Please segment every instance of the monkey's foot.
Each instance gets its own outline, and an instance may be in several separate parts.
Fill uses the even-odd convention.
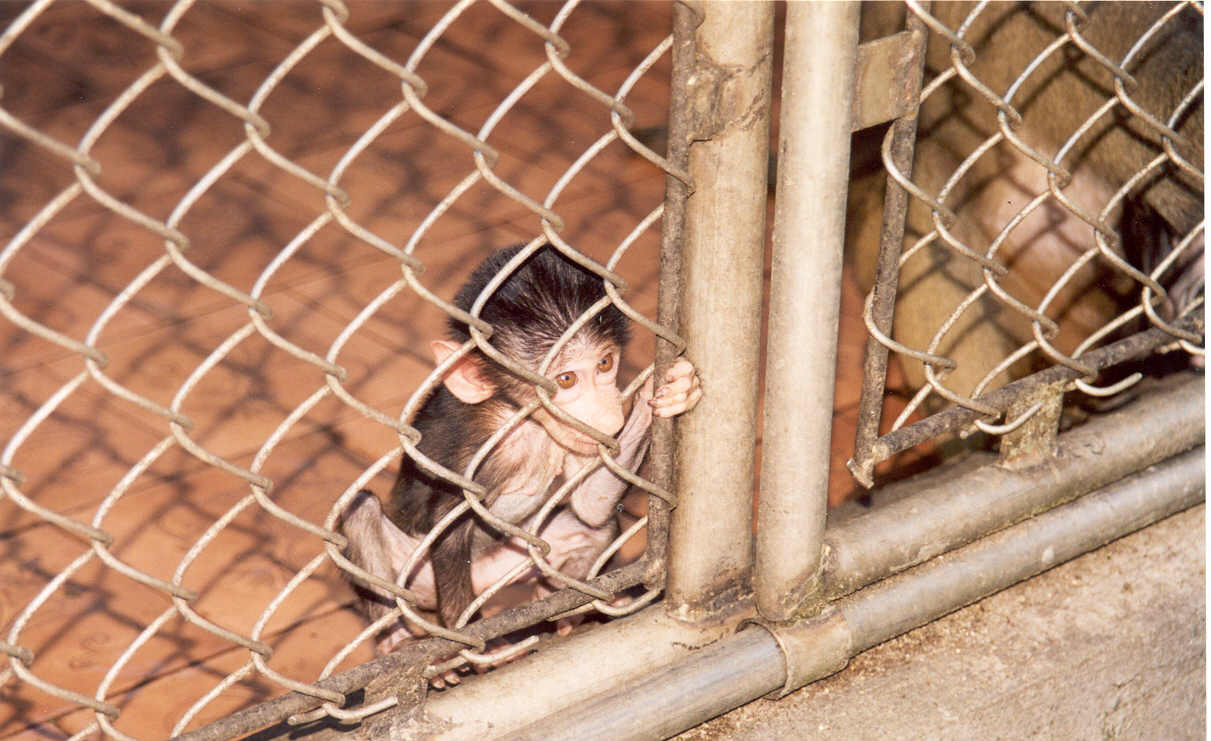
[[[537,635],[515,643],[499,638],[488,641],[488,661],[484,663],[468,662],[447,670],[442,670],[429,680],[432,688],[440,690],[460,684],[463,675],[472,673],[481,674],[509,663],[530,653],[533,645],[537,642]]]

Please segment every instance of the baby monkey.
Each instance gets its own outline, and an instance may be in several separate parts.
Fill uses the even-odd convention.
[[[475,471],[473,479],[487,489],[481,503],[496,517],[536,533],[552,546],[545,560],[561,573],[581,580],[617,534],[617,510],[628,484],[603,465],[583,480],[545,522],[535,521],[549,495],[597,457],[598,443],[540,407],[497,442]],[[545,374],[556,386],[550,402],[566,413],[619,442],[618,464],[634,472],[647,454],[651,416],[670,417],[692,409],[703,395],[696,373],[687,359],[679,359],[666,374],[664,385],[653,395],[651,378],[638,390],[628,417],[617,381],[620,358],[629,338],[627,318],[611,304],[586,323],[562,348]],[[548,246],[543,246],[502,282],[478,315],[494,329],[488,341],[501,352],[534,372],[563,333],[605,295],[601,279]],[[420,453],[462,475],[481,446],[521,408],[538,398],[533,384],[512,374],[477,349],[457,361],[411,423],[421,434]],[[428,532],[465,498],[460,487],[427,473],[406,454],[385,510],[373,494],[363,490],[353,502],[340,525],[349,542],[346,556],[359,567],[392,582]],[[529,558],[524,542],[499,533],[469,511],[444,530],[404,584],[417,596],[419,608],[436,612],[445,627],[454,627],[475,597]],[[522,248],[517,246],[497,251],[475,269],[452,303],[468,313],[485,287]],[[465,323],[452,318],[448,324],[449,339],[431,342],[436,362],[441,364],[471,338]],[[380,617],[395,604],[378,593],[362,590],[372,620]],[[386,652],[411,637],[402,624],[379,642],[379,651]],[[512,580],[535,582],[540,595],[548,591],[536,566]]]

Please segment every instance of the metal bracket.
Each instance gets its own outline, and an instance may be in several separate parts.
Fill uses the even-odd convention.
[[[777,643],[785,661],[785,682],[781,688],[768,695],[766,699],[780,699],[811,682],[831,675],[846,667],[852,654],[853,640],[851,629],[841,612],[831,606],[818,616],[791,623],[772,623],[758,619],[744,620],[737,629],[742,630],[750,626],[759,626],[771,634]]]
[[[894,35],[861,44],[858,49],[851,120],[854,132],[909,115],[917,106],[923,74],[922,55],[924,50],[920,35],[907,30]]]
[[[1031,415],[1021,425],[1001,437],[999,466],[1013,470],[1032,467],[1053,456],[1056,452],[1060,418],[1062,412],[1063,394],[1070,381],[1060,381],[1037,386],[1014,400],[1005,412],[1005,420],[1017,420],[1023,415]],[[1037,410],[1030,412],[1038,404]]]

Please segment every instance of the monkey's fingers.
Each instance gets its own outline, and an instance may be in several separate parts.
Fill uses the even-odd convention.
[[[435,676],[430,679],[430,685],[435,689],[440,690],[455,686],[461,683],[461,678],[456,670],[452,669],[440,675]]]
[[[559,619],[556,624],[556,631],[559,636],[565,636],[570,635],[575,628],[583,621],[584,617],[582,614],[579,614]]]
[[[661,417],[671,417],[685,412],[693,408],[701,398],[702,394],[700,383],[696,372],[690,362],[682,358],[665,374],[669,382],[656,391],[651,403],[655,415]]]
[[[659,400],[661,398],[679,394],[688,393],[698,382],[697,374],[692,364],[684,358],[680,358],[666,373],[666,383],[655,392],[655,399]]]
[[[665,418],[681,414],[694,408],[702,396],[702,390],[695,377],[688,389],[671,389],[663,394],[658,392],[656,398],[652,400],[653,415]]]
[[[665,378],[667,382],[674,382],[684,378],[689,378],[696,375],[696,371],[692,363],[684,357],[679,357],[670,368],[666,371]]]

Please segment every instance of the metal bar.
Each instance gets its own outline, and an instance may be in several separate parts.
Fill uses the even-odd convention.
[[[722,713],[735,708],[767,693],[781,684],[786,669],[778,644],[767,631],[750,628],[696,653],[681,663],[628,688],[625,694],[630,704],[623,708],[617,695],[610,694],[571,712],[547,719],[503,737],[509,741],[557,739],[652,739],[669,737]]]
[[[964,407],[953,407],[880,437],[868,446],[868,457],[865,464],[872,470],[877,463],[928,440],[971,424],[983,415]],[[1153,328],[1079,356],[1081,363],[1099,371],[1130,361],[1145,358],[1159,347],[1174,342],[1173,336],[1158,328]],[[1039,387],[1062,381],[1071,381],[1081,377],[1081,373],[1066,366],[1058,365],[1006,385],[976,399],[983,404],[1004,410],[1019,396]],[[1192,318],[1175,325],[1180,329],[1202,333],[1205,325],[1201,318]]]
[[[792,619],[816,590],[827,510],[830,447],[848,178],[852,103],[858,44],[859,5],[855,2],[789,4],[787,9],[777,189],[771,269],[761,475],[754,580],[758,610],[767,620],[782,621]]]
[[[918,104],[922,69],[920,62],[920,39],[908,30],[897,34],[861,44],[858,49],[853,97],[852,130],[857,131],[913,114]]]
[[[898,265],[903,245],[909,199],[908,192],[889,177],[886,186],[880,246],[872,298],[872,318],[876,327],[887,336],[891,336],[899,269]],[[867,339],[853,457],[848,465],[856,480],[868,489],[872,486],[875,461],[870,453],[880,429],[889,356],[889,350],[872,336]],[[889,133],[891,162],[897,170],[911,177],[914,160],[918,109],[914,104],[908,114],[894,122]],[[905,26],[913,41],[908,47],[915,50],[915,57],[909,60],[915,73],[905,79],[911,89],[904,94],[916,101],[922,80],[926,34],[923,22],[912,13],[908,13]],[[922,3],[928,11],[928,3]]]
[[[1205,401],[1202,377],[1191,377],[1116,411],[1093,419],[1059,437],[1059,453],[1051,460],[1027,470],[1010,470],[994,465],[995,455],[976,455],[963,463],[929,472],[902,484],[880,489],[879,500],[869,513],[829,528],[826,536],[827,556],[824,568],[825,595],[832,600],[958,547],[1203,443],[1205,434]]]
[[[773,33],[773,3],[712,0],[702,4],[704,18],[695,36],[696,63],[691,88],[693,142],[689,152],[689,171],[695,189],[687,200],[683,254],[684,288],[680,326],[706,394],[696,409],[679,420],[677,451],[678,506],[671,515],[667,603],[686,620],[709,614],[709,604],[725,592],[746,588],[751,568],[753,490],[766,207]]]
[[[735,627],[691,625],[674,619],[661,610],[646,610],[636,615],[588,630],[563,642],[553,642],[535,655],[465,683],[453,692],[432,694],[419,717],[409,718],[405,715],[368,722],[361,733],[364,738],[418,738],[467,739],[473,741],[499,737],[525,727],[537,719],[579,714],[579,709],[607,689],[629,687],[653,668],[677,665],[729,635]],[[579,738],[610,738],[595,731]],[[536,737],[550,739],[562,736],[544,734]]]
[[[690,82],[694,67],[694,31],[701,20],[690,6],[678,2],[673,9],[673,38],[667,159],[681,171],[688,171],[689,147],[691,136]],[[686,202],[691,187],[672,175],[667,175],[665,201],[661,226],[660,275],[657,321],[675,332],[680,333],[679,311],[683,296],[681,251],[684,238]],[[651,424],[650,479],[666,491],[676,491],[674,459],[676,440],[673,420],[655,418]],[[649,521],[645,560],[653,565],[647,586],[653,588],[664,585],[670,507],[658,497],[649,497]],[[674,362],[676,348],[662,342],[656,346],[655,372],[658,379]]]
[[[724,638],[673,663],[652,669],[650,641],[640,634],[611,633],[619,624],[604,625],[597,636],[587,634],[575,654],[581,679],[576,688],[561,686],[559,690],[577,692],[585,683],[610,688],[586,701],[580,693],[538,722],[522,726],[510,725],[512,716],[496,724],[490,709],[510,708],[544,692],[530,683],[545,683],[543,668],[533,667],[498,681],[499,672],[483,678],[485,685],[472,700],[485,706],[477,710],[452,693],[439,716],[428,713],[430,726],[410,726],[419,736],[430,727],[447,739],[503,737],[513,739],[581,738],[644,739],[670,736],[746,702],[786,688],[787,662],[809,668],[798,672],[801,684],[827,676],[838,669],[834,654],[840,642],[850,656],[1203,501],[1205,484],[1205,451],[1200,447],[1062,506],[842,600],[829,620],[810,620],[789,629],[820,633],[820,640],[777,641],[775,631],[748,629]],[[609,673],[602,677],[582,669],[599,660],[610,662]],[[633,651],[641,655],[629,663],[634,673],[623,677],[617,663]],[[459,720],[468,712],[487,719],[470,725]],[[568,672],[557,663],[567,658],[561,654],[547,664],[552,671]],[[586,656],[582,649],[590,642],[603,656]]]
[[[1147,470],[1029,520],[895,578],[888,579],[836,604],[850,626],[855,654],[1162,519],[1205,501],[1205,449],[1201,446]]]
[[[1005,468],[1030,468],[1054,457],[1063,409],[1063,400],[1066,383],[1060,382],[1055,384],[1039,386],[1015,400],[1006,413],[1005,420],[1017,420],[1025,417],[1025,422],[1013,430],[1001,436],[998,443],[999,453],[999,465]]]

